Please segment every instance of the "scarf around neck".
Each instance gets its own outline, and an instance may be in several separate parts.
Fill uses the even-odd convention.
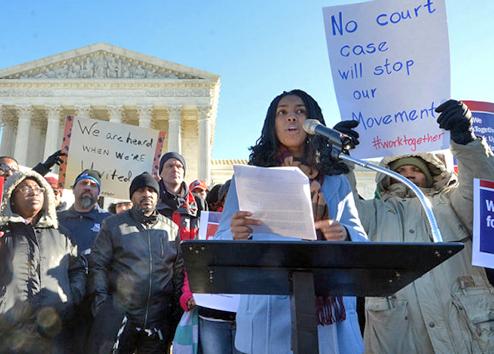
[[[187,186],[185,182],[182,182],[181,188],[179,194],[174,194],[167,191],[165,186],[162,180],[159,181],[160,193],[160,200],[164,203],[173,211],[179,211],[180,213],[187,214],[193,216],[197,216],[198,208],[196,201],[193,195],[189,191]]]
[[[280,166],[286,167],[289,166],[297,167],[309,178],[313,215],[315,222],[322,220],[329,219],[329,210],[325,199],[321,189],[324,177],[320,174],[318,170],[305,164],[299,159],[295,158],[286,151],[280,153]],[[341,296],[316,296],[316,313],[319,325],[328,325],[346,320],[346,313],[344,304]],[[316,230],[317,240],[325,240],[323,234],[318,230]]]

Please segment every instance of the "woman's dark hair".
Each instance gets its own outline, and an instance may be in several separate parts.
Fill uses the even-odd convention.
[[[298,96],[303,102],[306,108],[308,119],[315,119],[325,125],[324,118],[321,109],[318,104],[310,95],[300,89],[295,89],[288,92],[284,92],[273,99],[267,111],[260,138],[257,140],[255,145],[250,147],[249,165],[265,167],[270,167],[279,166],[280,142],[276,136],[275,127],[276,111],[280,100],[284,97],[290,95]],[[303,163],[316,168],[324,175],[336,175],[349,172],[347,167],[343,162],[336,161],[331,158],[331,147],[323,137],[308,135],[306,139],[306,146],[302,160]]]
[[[219,201],[220,203],[219,196],[219,190],[222,188],[220,187],[224,184],[215,184],[207,194],[206,198],[206,202],[210,211],[216,211],[218,206]]]

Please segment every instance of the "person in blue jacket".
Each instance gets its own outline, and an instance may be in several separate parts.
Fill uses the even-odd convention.
[[[303,129],[303,124],[306,119],[316,119],[325,125],[320,107],[312,97],[302,90],[294,90],[280,94],[272,101],[268,109],[261,135],[251,150],[249,164],[262,167],[289,166],[297,166],[309,177],[316,233],[319,240],[338,241],[367,241],[367,237],[358,217],[349,183],[345,175],[347,168],[343,163],[331,159],[331,148],[322,137],[307,135]],[[290,301],[288,296],[246,295],[241,297],[236,319],[237,323],[235,345],[238,350],[244,353],[291,353],[291,322]],[[363,345],[357,317],[354,297],[320,297],[316,298],[318,323],[319,353],[363,353]],[[253,218],[249,211],[239,210],[234,176],[228,193],[220,226],[216,235],[216,239],[248,240],[295,240],[270,233],[252,233],[252,226],[260,224],[260,220]]]

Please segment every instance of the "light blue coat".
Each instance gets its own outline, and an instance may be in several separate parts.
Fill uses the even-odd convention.
[[[246,295],[241,297],[236,319],[237,327],[235,342],[235,347],[243,353],[268,354],[282,354],[291,353],[291,323],[290,300],[288,296],[260,295]],[[346,311],[346,320],[332,325],[318,326],[319,348],[319,354],[363,353],[363,344],[356,312],[356,302],[354,297],[343,297]],[[359,220],[349,183],[346,177],[340,175],[336,176],[326,176],[322,186],[322,190],[328,206],[331,219],[337,219],[348,230],[352,241],[367,241],[367,236]],[[220,239],[233,239],[230,226],[232,215],[239,210],[235,180],[233,178],[227,197],[219,229],[215,238]],[[279,240],[291,241],[297,239],[282,237],[276,234],[267,233],[263,234],[254,234],[254,240]]]

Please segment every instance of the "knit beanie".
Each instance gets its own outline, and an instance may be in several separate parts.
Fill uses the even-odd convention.
[[[183,156],[176,152],[166,152],[161,158],[160,160],[159,171],[160,176],[163,168],[163,167],[167,160],[173,158],[181,162],[183,166],[184,170],[184,175],[185,177],[186,165],[185,160]]]
[[[133,193],[140,188],[144,187],[148,187],[153,189],[158,195],[159,193],[159,187],[158,183],[154,178],[154,177],[147,172],[144,172],[133,179],[130,186],[129,191],[130,198],[132,198]]]
[[[95,170],[89,169],[82,171],[76,178],[73,185],[74,188],[78,182],[85,179],[88,179],[96,183],[98,187],[98,191],[102,190],[101,189],[101,176],[99,172]]]
[[[412,157],[406,157],[398,159],[394,161],[389,164],[389,168],[394,171],[403,166],[407,165],[411,165],[416,167],[424,174],[426,181],[426,187],[431,187],[433,183],[433,179],[430,171],[426,163],[423,159],[419,157],[415,157],[411,156]]]

